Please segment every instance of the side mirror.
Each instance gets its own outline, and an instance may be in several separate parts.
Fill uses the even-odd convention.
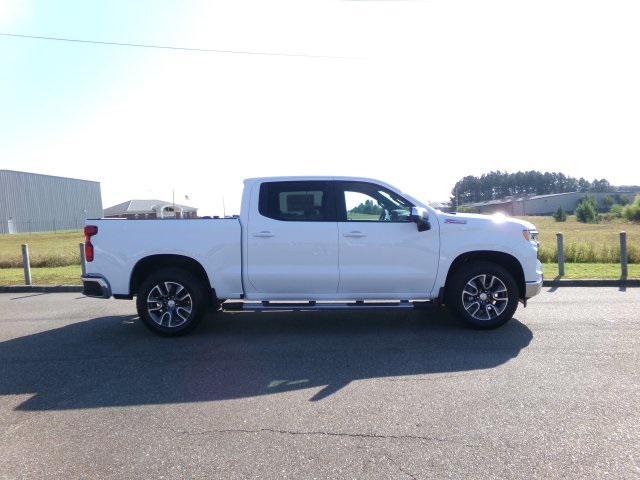
[[[412,207],[411,211],[410,220],[415,223],[416,223],[418,231],[421,232],[426,231],[432,229],[428,218],[428,214],[427,210],[421,207]]]

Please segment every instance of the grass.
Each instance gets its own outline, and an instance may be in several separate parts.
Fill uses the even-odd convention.
[[[21,244],[29,244],[30,259],[32,267],[53,267],[75,265],[80,265],[79,244],[85,239],[81,230],[71,230],[58,232],[43,232],[27,234],[8,234],[0,235],[0,269],[15,267],[22,267]]]
[[[378,221],[380,217],[380,214],[367,214],[361,213],[349,212],[347,218],[351,220],[371,220]]]
[[[32,281],[34,285],[77,285],[81,284],[80,278],[81,272],[80,264],[60,267],[48,267],[32,268]],[[0,270],[0,285],[24,285],[24,274],[22,268],[4,268]]]
[[[619,254],[619,231],[626,231],[629,263],[640,264],[640,223],[630,223],[618,220],[596,224],[585,224],[576,221],[575,216],[569,216],[566,222],[557,222],[551,217],[531,216],[529,217],[520,217],[536,225],[540,234],[541,242],[540,259],[545,263],[552,263],[557,261],[557,249],[556,232],[564,233],[565,261],[569,263],[616,263],[620,261]]]
[[[619,279],[621,276],[621,271],[620,264],[602,263],[571,263],[565,265],[565,275],[561,278],[570,279]],[[545,279],[552,279],[558,276],[558,263],[544,263],[544,269]],[[630,264],[628,267],[628,278],[640,278],[640,264]]]

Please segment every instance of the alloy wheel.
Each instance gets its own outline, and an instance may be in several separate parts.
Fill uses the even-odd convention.
[[[507,287],[503,281],[497,276],[490,274],[481,274],[470,279],[466,284],[462,293],[462,300],[463,306],[467,313],[476,320],[485,321],[493,320],[504,312],[508,304],[509,299]]]
[[[176,282],[167,281],[156,284],[149,292],[147,299],[147,310],[150,318],[157,324],[164,327],[174,328],[182,325],[189,320],[193,309],[193,303],[191,295],[187,289],[182,285]]]

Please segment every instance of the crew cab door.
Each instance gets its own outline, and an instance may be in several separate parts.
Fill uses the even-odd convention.
[[[271,298],[312,298],[316,295],[336,294],[338,285],[338,237],[333,188],[330,181],[277,181],[258,184],[259,191],[253,193],[247,235],[247,262],[248,278],[254,293],[267,295]]]
[[[369,182],[356,182],[336,181],[334,185],[336,196],[340,248],[339,255],[340,282],[339,293],[345,295],[353,294],[353,298],[424,298],[431,292],[437,273],[439,242],[437,222],[433,221],[431,230],[419,232],[417,226],[410,218],[412,203],[387,188]]]

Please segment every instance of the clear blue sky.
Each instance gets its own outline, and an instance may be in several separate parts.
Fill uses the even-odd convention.
[[[555,170],[590,179],[605,177],[614,183],[640,183],[640,64],[637,60],[640,37],[640,4],[636,1],[563,1],[515,2],[508,0],[343,1],[339,0],[131,1],[57,1],[1,0],[0,32],[110,41],[263,52],[333,56],[347,58],[316,58],[182,52],[0,37],[0,168],[5,168],[100,180],[105,207],[133,198],[170,198],[173,188],[178,202],[188,194],[203,213],[220,213],[223,195],[229,211],[237,211],[242,178],[250,176],[325,174],[370,176],[384,179],[425,200],[446,200],[456,179],[493,170]]]
[[[144,58],[145,52],[134,49],[71,44],[31,39],[0,37],[0,55],[2,59],[4,74],[0,76],[0,102],[3,106],[0,115],[0,128],[3,147],[29,142],[40,142],[64,133],[68,127],[84,116],[93,116],[103,94],[108,94],[114,82],[120,81],[131,64]],[[32,1],[8,0],[5,11],[0,10],[0,28],[2,32],[103,40],[124,39],[133,43],[166,40],[173,28],[184,19],[186,2],[135,0],[84,1],[80,0]]]

